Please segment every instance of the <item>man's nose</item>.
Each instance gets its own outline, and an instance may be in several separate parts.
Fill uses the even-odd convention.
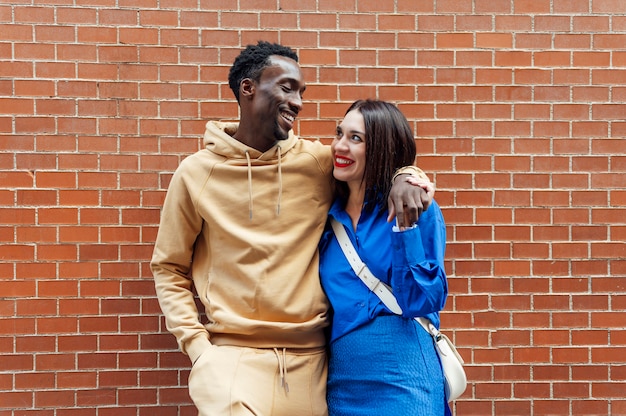
[[[289,104],[292,109],[298,113],[302,110],[303,103],[301,95],[298,93],[290,95]]]

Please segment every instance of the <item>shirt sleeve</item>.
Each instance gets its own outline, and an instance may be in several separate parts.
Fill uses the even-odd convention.
[[[405,317],[416,317],[439,313],[444,307],[448,292],[447,280],[444,265],[444,261],[446,241],[446,231],[443,216],[435,201],[421,216],[416,227],[400,232],[392,232],[392,269],[391,286]]]

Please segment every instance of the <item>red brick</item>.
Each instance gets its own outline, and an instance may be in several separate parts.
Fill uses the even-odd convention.
[[[472,385],[454,407],[458,414],[626,414],[619,391],[626,376],[619,363],[626,343],[623,327],[626,228],[622,226],[626,202],[625,183],[626,123],[621,121],[626,93],[626,54],[621,51],[626,25],[618,0],[522,1],[495,0],[418,2],[282,1],[278,12],[274,0],[242,0],[236,9],[225,11],[214,0],[201,0],[201,12],[193,1],[122,0],[99,0],[98,7],[82,0],[75,5],[30,5],[23,1],[0,7],[4,43],[0,45],[0,147],[1,221],[3,301],[0,308],[4,321],[0,352],[37,359],[28,371],[0,380],[0,395],[29,406],[15,409],[16,414],[61,415],[195,415],[185,384],[190,365],[165,327],[155,295],[149,263],[163,199],[173,171],[183,158],[200,148],[206,119],[237,119],[239,110],[225,81],[230,64],[242,46],[261,38],[285,42],[298,49],[307,83],[307,103],[295,130],[305,138],[330,143],[336,123],[352,99],[376,97],[398,102],[418,137],[419,162],[436,183],[448,234],[446,265],[451,293],[441,322],[468,361]],[[12,393],[14,383],[34,391],[22,397]],[[154,370],[138,370],[137,362]]]

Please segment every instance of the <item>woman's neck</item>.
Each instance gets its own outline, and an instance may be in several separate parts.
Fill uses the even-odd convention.
[[[350,191],[349,196],[346,203],[345,210],[351,218],[352,222],[353,229],[356,230],[359,219],[360,218],[364,202],[365,191],[361,185],[356,189],[353,189],[357,187],[350,186]]]

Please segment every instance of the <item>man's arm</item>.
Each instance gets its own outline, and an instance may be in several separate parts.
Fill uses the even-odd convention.
[[[397,224],[400,229],[409,227],[417,221],[422,212],[426,210],[434,197],[435,189],[426,174],[420,169],[414,166],[408,166],[400,169],[396,172],[393,178],[393,184],[389,195],[388,202],[389,213],[388,222],[397,217]]]
[[[172,178],[163,206],[160,223],[151,263],[151,267],[154,278],[156,291],[161,309],[165,317],[167,328],[176,338],[183,353],[187,354],[193,363],[204,350],[210,345],[208,332],[199,319],[199,315],[192,289],[192,279],[190,275],[194,244],[202,226],[202,219],[196,209],[183,176],[189,176],[190,173],[179,169]]]

